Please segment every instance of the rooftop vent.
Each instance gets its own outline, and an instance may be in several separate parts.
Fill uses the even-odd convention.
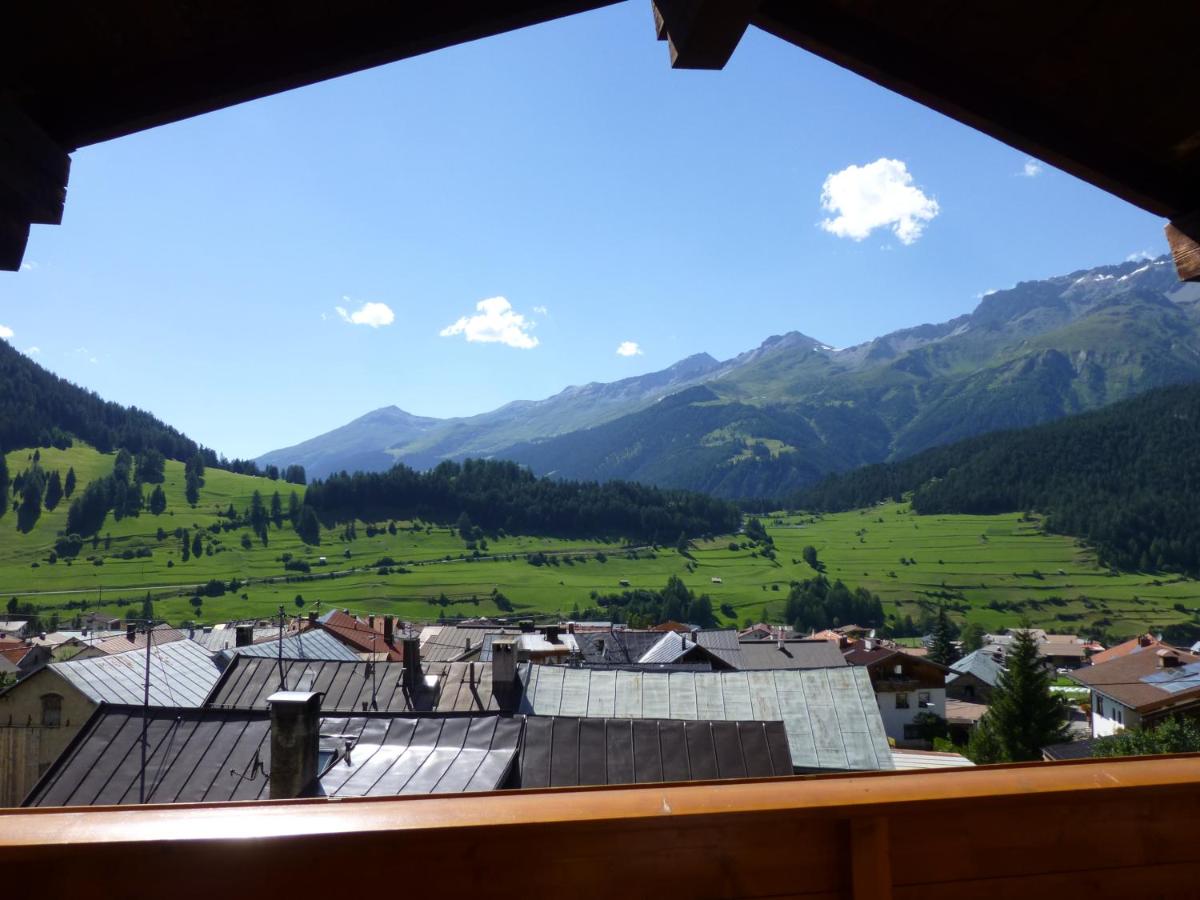
[[[1160,668],[1174,668],[1180,666],[1180,659],[1178,654],[1172,650],[1162,649],[1157,652],[1157,666]]]

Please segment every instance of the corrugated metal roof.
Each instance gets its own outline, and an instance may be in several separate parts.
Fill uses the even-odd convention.
[[[976,765],[970,760],[959,754],[950,752],[926,751],[892,748],[892,754],[894,766],[897,770],[908,770],[950,768]]]
[[[515,690],[509,690],[503,703],[492,693],[491,666],[478,663],[433,663],[422,667],[426,685],[423,690],[412,692],[403,683],[403,663],[306,660],[284,660],[282,670],[275,659],[239,656],[232,661],[211,693],[207,705],[220,708],[267,709],[267,698],[277,690],[311,690],[323,693],[322,708],[327,712],[357,713],[366,710],[396,713],[421,711],[466,712],[496,711],[515,706]]]
[[[847,662],[836,644],[823,640],[792,639],[783,641],[781,646],[778,641],[746,641],[741,643],[741,656],[740,667],[745,670],[822,668],[846,666]]]
[[[150,652],[150,703],[155,706],[200,707],[221,674],[215,658],[192,640],[177,640],[169,643],[152,645]],[[53,663],[48,667],[97,703],[142,703],[146,654],[144,649],[80,660]]]
[[[329,632],[319,629],[314,629],[279,640],[271,640],[222,651],[220,656],[227,661],[232,660],[234,656],[276,658],[280,655],[282,642],[282,655],[285,659],[302,660],[335,660],[358,661],[358,655]]]
[[[373,715],[357,717],[325,717],[321,723],[322,745],[338,756],[319,777],[318,795],[334,797],[384,796],[495,790],[506,781],[517,754],[523,720],[492,715],[472,717],[410,717]],[[269,792],[270,750],[270,714],[264,711],[162,708],[152,710],[148,728],[147,801],[167,803],[267,799]],[[26,799],[25,806],[70,806],[137,803],[141,777],[140,752],[142,709],[130,706],[102,707]],[[354,742],[348,760],[344,754],[345,740]]]
[[[893,763],[870,679],[866,669],[848,666],[822,669],[738,672],[634,672],[531,665],[520,670],[524,689],[519,711],[533,715],[731,721],[784,721],[795,768],[854,770],[892,769]]]
[[[781,722],[689,721],[531,716],[527,719],[519,759],[519,787],[527,788],[686,781],[690,780],[768,777],[793,774],[785,729]]]

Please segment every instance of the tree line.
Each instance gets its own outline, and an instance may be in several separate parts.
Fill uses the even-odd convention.
[[[514,462],[468,459],[461,463],[448,461],[422,473],[400,464],[385,473],[339,473],[309,485],[304,503],[327,523],[352,519],[417,518],[427,521],[454,522],[465,512],[476,526],[489,533],[503,532],[566,536],[611,537],[660,543],[674,542],[680,534],[696,536],[736,531],[741,519],[736,505],[692,492],[661,489],[628,482],[575,482],[535,476]]]
[[[927,451],[902,462],[871,466],[829,478],[789,499],[789,506],[832,511],[858,508],[911,493],[913,511],[922,514],[990,514],[1027,511],[1043,513],[1045,530],[1083,538],[1096,549],[1102,564],[1124,569],[1173,571],[1200,576],[1200,479],[1200,385],[1185,385],[1152,391],[1101,410],[1026,429],[995,433]]]

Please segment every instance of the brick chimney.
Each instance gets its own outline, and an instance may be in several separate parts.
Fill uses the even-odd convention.
[[[253,644],[253,637],[254,627],[251,625],[236,625],[235,644],[236,647],[243,647]]]
[[[318,774],[321,709],[321,694],[315,692],[279,691],[268,697],[271,719],[271,749],[269,799],[291,799],[312,795]]]

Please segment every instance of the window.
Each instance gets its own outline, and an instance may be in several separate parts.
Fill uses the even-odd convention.
[[[61,723],[61,718],[62,696],[55,694],[46,694],[41,696],[41,704],[42,708],[41,721],[42,726],[47,727],[58,727]]]
[[[910,708],[909,693],[897,693],[895,696],[895,705],[897,709],[906,709]]]
[[[924,709],[929,708],[933,705],[930,692],[919,692],[918,697],[918,707]]]
[[[975,689],[974,685],[966,685],[964,688],[964,696],[968,698],[974,698],[975,694]]]

